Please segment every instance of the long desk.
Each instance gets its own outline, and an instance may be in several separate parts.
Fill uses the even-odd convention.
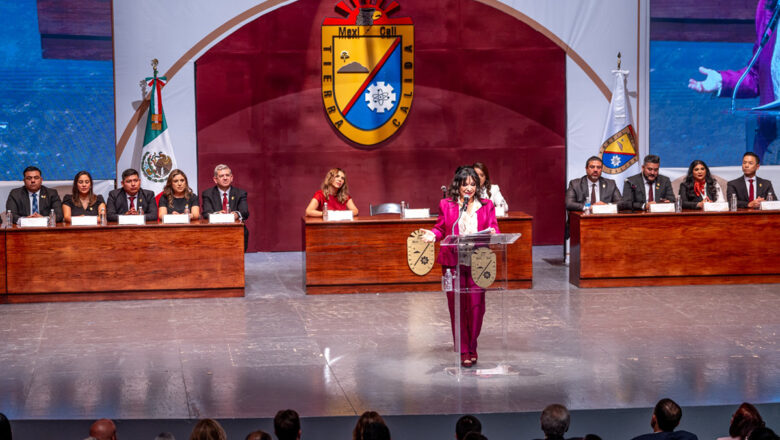
[[[83,227],[60,224],[55,228],[15,228],[0,230],[0,257],[3,261],[0,279],[0,303],[95,300],[180,298],[244,296],[244,282],[243,224],[212,225],[202,221],[183,225],[148,224],[144,226],[121,226],[113,224],[107,226]]]
[[[407,239],[412,231],[422,228],[431,229],[437,218],[421,219],[400,219],[399,214],[386,214],[372,217],[358,217],[354,221],[336,222],[325,222],[320,218],[303,218],[304,281],[306,294],[385,292],[422,291],[435,291],[441,288],[441,270],[438,264],[425,276],[418,276],[410,270],[407,260]],[[514,212],[497,220],[502,233],[522,233],[521,239],[507,248],[508,288],[530,288],[532,284],[532,217],[522,212]],[[438,242],[435,251],[437,256],[439,248]]]
[[[780,212],[740,210],[736,212],[708,213],[697,211],[663,214],[637,213],[623,213],[615,215],[583,215],[578,212],[570,212],[570,283],[580,287],[608,287],[658,285],[776,283],[780,281]]]

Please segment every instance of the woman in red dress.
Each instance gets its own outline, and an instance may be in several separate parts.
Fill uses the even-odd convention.
[[[351,210],[354,216],[358,216],[358,210],[349,194],[346,176],[343,170],[336,168],[332,168],[327,174],[322,184],[321,189],[316,192],[307,207],[305,212],[306,216],[313,217],[323,217],[323,205],[326,201],[328,205],[328,210]]]

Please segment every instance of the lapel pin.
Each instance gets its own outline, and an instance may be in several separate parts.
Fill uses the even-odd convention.
[[[761,185],[763,184],[759,183],[759,187],[763,186]]]
[[[41,196],[41,199],[45,199],[46,197],[45,193],[44,195],[43,193]]]
[[[234,200],[235,198],[235,196],[231,196],[231,200]]]

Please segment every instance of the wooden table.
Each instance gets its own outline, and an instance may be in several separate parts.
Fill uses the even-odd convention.
[[[426,276],[418,276],[411,271],[407,261],[406,240],[412,231],[422,228],[431,229],[437,218],[421,219],[400,219],[399,214],[387,214],[371,217],[358,217],[354,221],[336,222],[325,222],[320,218],[302,218],[303,245],[305,253],[304,272],[306,294],[425,291],[435,291],[441,288],[441,268],[437,263]],[[509,246],[507,253],[509,288],[530,288],[532,284],[532,217],[522,212],[514,212],[497,220],[502,233],[522,233],[521,239]],[[435,255],[438,255],[439,246],[437,242]]]
[[[1,302],[17,303],[24,302],[174,298],[244,296],[244,282],[243,225],[239,223],[218,225],[202,221],[184,225],[148,224],[144,226],[121,226],[113,224],[100,227],[80,227],[61,224],[54,228],[13,228],[0,231],[0,249],[3,260]]]
[[[583,216],[578,212],[570,212],[570,283],[582,287],[606,287],[656,285],[780,283],[780,212],[766,212],[751,210],[740,210],[736,212],[708,213],[697,211],[685,211],[681,213],[657,214],[645,213]]]

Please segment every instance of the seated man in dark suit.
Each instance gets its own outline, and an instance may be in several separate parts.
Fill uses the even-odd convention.
[[[221,164],[215,167],[213,180],[217,186],[205,190],[202,194],[202,210],[204,218],[208,218],[210,213],[232,213],[236,220],[247,221],[249,214],[247,196],[247,192],[238,188],[232,186],[233,178],[231,169],[227,165]],[[248,244],[248,231],[245,225],[244,233],[245,251]]]
[[[696,435],[687,431],[682,430],[674,431],[681,419],[682,415],[682,410],[673,400],[666,398],[660,400],[655,406],[651,420],[652,434],[646,434],[635,437],[633,440],[698,440]]]
[[[630,177],[625,180],[622,196],[622,204],[621,209],[640,210],[649,210],[650,205],[656,203],[674,203],[676,199],[669,178],[659,174],[660,164],[660,158],[656,155],[647,155],[644,159],[641,173]]]
[[[771,181],[757,177],[756,174],[760,166],[759,159],[755,153],[751,152],[746,152],[743,156],[742,164],[743,176],[734,180],[728,182],[727,191],[727,200],[731,200],[732,194],[736,194],[738,208],[752,208],[756,209],[760,208],[760,203],[765,200],[770,192],[776,197],[772,185]]]
[[[118,215],[135,215],[139,214],[139,208],[143,210],[144,216],[146,221],[156,221],[158,214],[155,195],[152,191],[141,189],[141,183],[138,171],[131,169],[127,169],[122,174],[122,187],[111,191],[108,198],[107,205],[107,221],[118,221]]]
[[[599,157],[593,156],[586,161],[586,175],[581,178],[571,180],[566,192],[566,209],[569,211],[583,211],[586,202],[590,202],[593,205],[602,205],[608,203],[621,204],[621,196],[616,184],[613,180],[601,177],[603,165],[602,161]]]
[[[10,222],[15,223],[22,217],[34,217],[49,216],[52,210],[54,211],[57,223],[63,221],[63,214],[61,201],[57,192],[55,189],[48,188],[42,185],[42,175],[40,169],[33,166],[29,166],[23,171],[24,182],[24,186],[11,191],[8,197],[6,205],[6,209],[11,211],[13,219]]]

